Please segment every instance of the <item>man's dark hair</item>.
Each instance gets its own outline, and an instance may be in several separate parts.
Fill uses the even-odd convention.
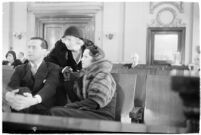
[[[41,48],[46,49],[48,49],[48,44],[46,40],[40,37],[32,37],[31,40],[38,40],[42,41],[41,46]]]

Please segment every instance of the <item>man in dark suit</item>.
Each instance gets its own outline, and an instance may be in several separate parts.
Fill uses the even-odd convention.
[[[14,111],[19,111],[27,113],[33,113],[46,114],[48,109],[52,107],[54,105],[56,89],[59,83],[59,74],[60,68],[59,66],[55,64],[50,62],[46,62],[43,60],[47,53],[48,46],[47,42],[43,39],[42,38],[34,37],[28,42],[28,53],[27,51],[29,63],[24,64],[17,67],[16,68],[12,76],[7,88],[8,92],[5,93],[5,98],[8,103]]]

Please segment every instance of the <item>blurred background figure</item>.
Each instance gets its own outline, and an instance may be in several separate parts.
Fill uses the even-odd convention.
[[[14,68],[17,66],[22,64],[22,63],[18,58],[17,60],[15,51],[8,51],[6,55],[7,62],[6,60],[5,62],[4,60],[3,65],[8,65],[13,67]]]
[[[132,63],[131,68],[132,68],[136,67],[139,63],[139,55],[136,53],[135,53],[131,55]]]
[[[28,63],[28,61],[25,57],[23,52],[19,52],[18,54],[18,58],[23,64]]]
[[[196,48],[196,53],[195,58],[194,58],[192,63],[188,65],[189,69],[189,70],[200,71],[200,46],[198,46],[200,45],[196,46],[195,50]]]
[[[194,59],[195,69],[199,71],[200,71],[200,46],[198,46],[200,45],[196,46],[196,55]]]

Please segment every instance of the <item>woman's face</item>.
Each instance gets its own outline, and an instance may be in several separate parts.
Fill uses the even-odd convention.
[[[66,46],[69,50],[74,51],[78,51],[82,48],[81,47],[84,43],[82,40],[76,37],[72,36],[67,36],[63,38],[62,37],[62,41]]]
[[[92,63],[93,57],[89,55],[90,51],[87,49],[86,49],[83,54],[82,61],[82,67],[85,68],[89,67],[93,62]]]
[[[14,59],[13,55],[9,53],[7,56],[7,60],[11,63],[15,60]]]

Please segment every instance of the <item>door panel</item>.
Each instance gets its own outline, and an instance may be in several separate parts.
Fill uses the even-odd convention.
[[[43,35],[44,37],[47,41],[50,47],[49,48],[50,51],[54,46],[57,40],[59,40],[63,35],[63,34],[68,27],[73,26],[78,27],[81,31],[81,33],[82,37],[90,40],[94,41],[94,36],[95,38],[94,31],[94,18],[85,20],[77,18],[76,21],[73,21],[73,19],[70,21],[62,22],[61,24],[60,20],[64,20],[66,19],[65,18],[61,19],[58,19],[58,21],[53,23],[49,22],[43,24]],[[71,19],[67,19],[65,20],[70,20]]]
[[[58,40],[62,37],[63,33],[63,25],[57,24],[46,24],[44,27],[44,37],[48,43],[49,47],[48,50],[51,50],[54,46],[57,40]]]

